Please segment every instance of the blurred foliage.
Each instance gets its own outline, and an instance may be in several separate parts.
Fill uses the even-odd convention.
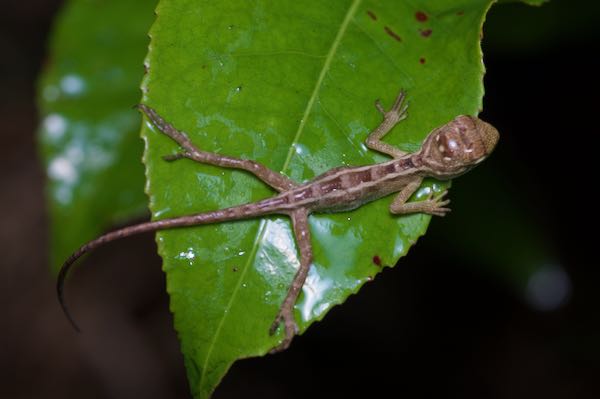
[[[51,263],[53,270],[57,270],[66,257],[78,247],[112,225],[144,214],[148,200],[143,191],[144,173],[141,161],[143,144],[139,137],[140,115],[132,108],[140,99],[139,83],[143,75],[143,61],[148,42],[147,33],[152,21],[154,0],[122,0],[116,1],[78,0],[69,2],[57,18],[50,43],[50,56],[39,83],[38,98],[41,120],[39,132],[40,149],[46,165],[48,177],[47,192],[51,223]]]

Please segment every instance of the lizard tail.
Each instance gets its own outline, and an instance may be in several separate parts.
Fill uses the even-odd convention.
[[[69,321],[76,331],[81,331],[70,312],[66,304],[64,290],[65,282],[70,270],[77,260],[85,254],[103,245],[112,241],[141,233],[182,227],[211,224],[257,217],[269,214],[277,213],[278,207],[283,202],[280,197],[273,197],[261,201],[208,212],[142,223],[122,228],[105,234],[83,245],[64,262],[58,274],[56,288],[58,300],[63,311]]]

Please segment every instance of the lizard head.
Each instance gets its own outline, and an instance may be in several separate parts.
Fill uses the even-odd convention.
[[[472,116],[461,115],[444,125],[432,131],[423,144],[421,151],[423,164],[429,168],[435,177],[442,178],[451,178],[466,172],[485,159],[493,150],[499,138],[499,132],[490,124]]]

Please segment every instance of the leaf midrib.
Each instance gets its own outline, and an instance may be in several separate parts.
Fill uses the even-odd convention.
[[[317,81],[307,104],[301,120],[292,142],[285,161],[281,171],[284,172],[289,166],[294,153],[295,153],[295,147],[299,140],[305,128],[308,117],[312,111],[320,89],[344,35],[362,0],[353,0],[353,1],[347,12],[333,41],[322,67]],[[223,316],[216,330],[212,341],[208,349],[205,361],[202,368],[202,373],[199,380],[202,385],[207,371],[207,366],[211,357],[212,353],[230,309],[239,291],[242,281],[259,245],[263,241],[266,223],[262,221],[251,250],[237,284],[226,307],[223,312]]]
[[[292,142],[283,166],[280,172],[285,172],[289,166],[294,153],[296,144],[299,142],[300,137],[303,132],[310,113],[318,96],[318,94],[338,47],[347,28],[355,14],[358,7],[362,0],[354,0],[345,17],[326,57],[318,78],[302,117],[297,131]]]

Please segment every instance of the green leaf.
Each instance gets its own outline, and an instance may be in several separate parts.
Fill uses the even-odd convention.
[[[237,157],[257,160],[297,181],[304,181],[337,166],[369,164],[387,159],[367,149],[362,142],[381,119],[372,102],[379,97],[388,106],[402,87],[408,91],[409,115],[385,140],[409,152],[417,149],[428,132],[459,114],[476,114],[481,109],[483,68],[479,43],[481,24],[492,1],[345,1],[265,2],[176,0],[159,2],[146,65],[150,69],[143,84],[144,100],[203,149]],[[263,219],[159,232],[157,239],[167,275],[167,285],[193,394],[198,398],[209,396],[235,359],[264,354],[279,342],[281,334],[271,337],[267,334],[299,261],[289,221],[281,216]],[[386,265],[393,265],[425,231],[430,218],[421,214],[396,218],[388,212],[390,197],[347,213],[310,216],[315,261],[296,307],[296,317],[302,332],[382,270],[373,260],[376,256]],[[216,209],[265,198],[273,192],[247,173],[201,165],[188,160],[166,163],[160,157],[179,151],[176,145],[147,123],[142,132],[147,143],[145,157],[153,217],[159,219]],[[431,181],[417,196],[442,188]]]
[[[40,144],[48,175],[47,195],[50,209],[51,229],[51,265],[55,271],[65,258],[79,246],[116,222],[143,213],[147,203],[143,188],[142,143],[138,136],[140,117],[132,108],[139,100],[140,94],[138,86],[143,74],[143,60],[148,40],[146,33],[153,19],[153,0],[89,0],[69,2],[57,20],[50,44],[48,64],[39,84],[39,105],[41,113]]]

